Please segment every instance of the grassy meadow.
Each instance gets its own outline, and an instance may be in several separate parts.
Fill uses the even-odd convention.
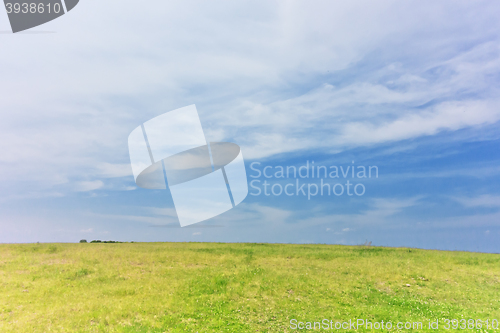
[[[144,243],[88,244],[0,244],[0,332],[262,332],[287,332],[308,331],[291,329],[290,320],[318,322],[324,319],[341,322],[361,318],[375,322],[423,322],[424,331],[444,332],[467,331],[500,332],[500,329],[444,330],[443,319],[500,319],[500,255],[362,246],[192,243]],[[372,332],[421,332],[421,330],[391,328]],[[439,319],[439,330],[428,330],[428,322]],[[321,331],[355,331],[334,329]]]

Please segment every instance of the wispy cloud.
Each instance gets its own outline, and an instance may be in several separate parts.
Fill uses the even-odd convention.
[[[323,225],[332,225],[339,224],[349,226],[342,229],[343,232],[352,231],[354,226],[363,226],[372,225],[383,226],[395,222],[391,217],[403,212],[408,208],[418,205],[421,197],[406,198],[408,199],[390,198],[371,198],[367,208],[350,213],[333,213],[326,211],[324,207],[313,215],[310,215],[305,218],[297,219],[298,224],[310,226]]]
[[[407,2],[404,6],[390,0],[376,5],[370,2],[341,3],[261,2],[255,5],[215,3],[211,6],[184,2],[155,2],[154,10],[123,7],[122,17],[135,17],[133,28],[126,20],[104,18],[106,8],[113,9],[120,2],[113,0],[101,6],[91,25],[80,16],[51,22],[53,29],[67,31],[72,37],[57,33],[48,40],[31,37],[36,45],[41,44],[36,55],[29,52],[29,47],[13,38],[3,40],[4,47],[12,51],[0,54],[1,63],[10,65],[2,71],[0,87],[4,93],[1,103],[0,179],[26,179],[42,190],[91,173],[98,178],[129,176],[126,138],[131,130],[146,120],[165,111],[196,102],[210,140],[232,140],[242,144],[247,158],[264,157],[298,150],[323,147],[334,150],[347,146],[364,145],[415,137],[498,121],[498,112],[491,106],[498,86],[492,81],[499,70],[497,34],[499,22],[494,15],[499,5],[485,2],[471,4]],[[96,38],[103,31],[128,38]],[[78,11],[97,9],[89,3]],[[451,5],[455,9],[453,18],[446,14]],[[27,63],[33,66],[19,75],[19,68],[26,69]],[[30,98],[19,92],[28,90]],[[82,56],[92,51],[95,57]],[[436,105],[424,106],[433,100]]]
[[[86,192],[96,190],[101,188],[105,185],[104,184],[101,180],[96,180],[92,181],[82,181],[75,183],[75,191],[80,192]]]
[[[96,175],[101,177],[108,178],[123,177],[132,176],[132,172],[131,168],[130,163],[115,164],[111,163],[101,163],[96,166]]]
[[[459,202],[463,205],[467,207],[483,207],[496,208],[500,208],[500,196],[496,195],[485,194],[480,196],[474,197],[455,197],[454,199]]]

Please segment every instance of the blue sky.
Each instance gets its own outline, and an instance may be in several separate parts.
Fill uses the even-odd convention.
[[[74,242],[83,238],[144,241],[304,242],[346,244],[360,244],[370,240],[374,245],[405,246],[440,249],[500,252],[500,153],[500,109],[498,84],[500,80],[499,4],[492,1],[463,2],[395,1],[305,2],[228,2],[154,1],[140,8],[115,1],[86,0],[62,18],[20,34],[0,33],[0,149],[0,242]],[[155,116],[191,104],[196,104],[208,141],[230,141],[241,145],[249,176],[251,162],[261,162],[261,166],[304,165],[308,160],[324,166],[377,165],[380,177],[363,181],[367,192],[362,196],[316,197],[248,196],[242,204],[214,219],[186,228],[179,228],[169,191],[146,190],[135,187],[128,156],[127,137],[134,128]],[[0,10],[0,31],[9,31],[7,16]]]

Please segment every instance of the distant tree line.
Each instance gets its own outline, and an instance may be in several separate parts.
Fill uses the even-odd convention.
[[[89,242],[92,243],[126,243],[128,242],[114,241],[110,241],[112,240],[106,241],[97,240],[93,240]],[[81,242],[79,243],[88,243],[87,240],[83,239],[79,241]],[[134,243],[132,240],[130,243]]]

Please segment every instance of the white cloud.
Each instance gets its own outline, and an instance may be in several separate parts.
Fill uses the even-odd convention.
[[[127,186],[122,189],[125,191],[132,191],[137,189],[137,187],[133,186]]]
[[[178,226],[179,224],[177,217],[165,216],[155,216],[135,215],[129,214],[131,215],[109,214],[90,214],[89,212],[88,216],[92,216],[100,218],[103,218],[107,220],[130,221],[137,222],[154,226],[163,226],[167,225]]]
[[[10,195],[3,197],[0,198],[0,202],[11,200],[35,199],[44,198],[60,198],[65,196],[65,194],[63,193],[50,191],[48,192],[27,192],[20,194],[16,194]]]
[[[130,163],[119,164],[105,163],[101,163],[96,167],[97,171],[97,175],[105,178],[109,178],[122,177],[132,176],[132,172]]]
[[[176,210],[173,208],[163,208],[149,207],[145,209],[150,213],[154,215],[165,216],[170,217],[177,218]]]
[[[484,194],[486,195],[482,195],[475,197],[458,197],[454,198],[455,200],[459,202],[466,207],[483,207],[496,208],[500,208],[500,196],[496,195],[492,195]]]
[[[132,129],[152,117],[175,108],[197,103],[209,139],[234,141],[241,144],[246,159],[312,148],[340,149],[435,134],[443,130],[454,130],[498,121],[496,84],[491,81],[500,68],[497,33],[500,24],[495,14],[500,6],[494,2],[471,3],[410,1],[403,3],[397,1],[305,2],[296,1],[244,3],[225,2],[155,1],[140,8],[128,6],[117,0],[103,2],[83,2],[69,14],[43,26],[57,33],[44,35],[2,36],[2,48],[10,51],[0,53],[0,89],[3,93],[0,103],[0,181],[9,182],[10,192],[18,191],[17,180],[28,181],[40,192],[59,185],[64,192],[74,188],[85,191],[101,188],[103,184],[85,179],[131,177],[128,161],[127,138]],[[0,30],[8,30],[8,20],[0,20]],[[436,105],[424,107],[430,101]]]
[[[416,114],[409,114],[387,123],[377,125],[364,122],[355,122],[347,124],[343,130],[339,141],[350,145],[357,144],[370,144],[407,139],[425,135],[432,135],[444,130],[457,130],[463,128],[477,125],[490,124],[500,120],[500,110],[497,106],[498,102],[469,101],[465,102],[448,102],[440,104],[432,110],[427,111]]]
[[[355,213],[347,214],[334,214],[328,213],[324,215],[320,212],[314,216],[301,219],[297,221],[299,224],[311,226],[329,224],[335,224],[340,223],[344,225],[347,223],[353,226],[364,225],[377,225],[382,226],[393,222],[393,220],[388,218],[400,213],[404,212],[405,209],[419,204],[420,197],[413,197],[405,199],[393,198],[375,198],[370,200],[368,207],[364,210]],[[342,228],[342,232],[354,231],[352,227]]]
[[[497,83],[492,79],[500,70],[500,50],[498,43],[484,42],[464,52],[458,52],[451,57],[440,60],[423,58],[430,62],[425,67],[414,68],[411,63],[401,64],[395,63],[368,74],[364,80],[339,87],[326,83],[298,96],[275,100],[267,104],[245,100],[231,107],[236,110],[231,113],[213,113],[211,122],[224,125],[224,131],[209,132],[209,137],[214,140],[233,138],[244,147],[245,157],[260,158],[279,153],[320,148],[336,151],[361,145],[371,145],[433,135],[445,131],[455,131],[470,127],[479,127],[499,122],[500,115]],[[386,76],[396,78],[391,80],[384,80]]]
[[[75,186],[75,191],[80,192],[86,192],[96,190],[104,186],[103,182],[99,180],[94,180],[96,181],[81,181],[76,183]]]

